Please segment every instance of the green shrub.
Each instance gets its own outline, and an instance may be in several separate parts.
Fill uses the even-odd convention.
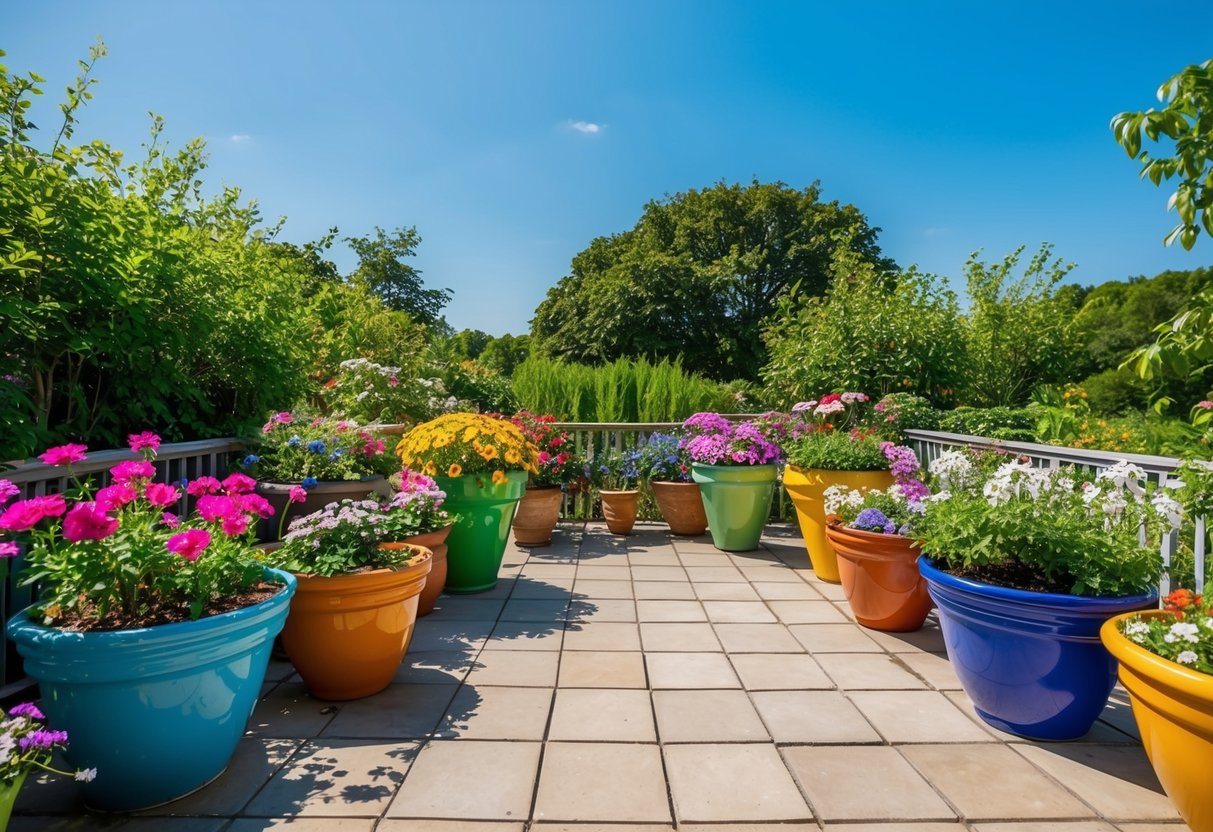
[[[1022,408],[1001,407],[985,408],[962,407],[942,415],[939,421],[939,431],[962,434],[1008,441],[1036,441],[1036,428],[1039,412],[1037,408],[1030,407]]]
[[[1150,392],[1149,384],[1128,368],[1105,370],[1090,376],[1077,384],[1088,394],[1087,403],[1093,413],[1105,416],[1116,415],[1128,412],[1141,412],[1149,406]]]

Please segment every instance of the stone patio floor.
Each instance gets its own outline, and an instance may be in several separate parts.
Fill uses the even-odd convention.
[[[421,620],[395,684],[379,695],[350,703],[311,700],[289,663],[275,662],[245,738],[226,774],[198,793],[140,816],[90,816],[80,805],[75,783],[61,779],[24,787],[10,831],[119,830],[123,832],[241,832],[279,828],[302,832],[657,832],[670,829],[883,832],[1182,832],[1187,829],[1162,793],[1142,751],[1124,691],[1117,690],[1101,720],[1084,740],[1063,744],[1028,743],[979,722],[950,668],[934,615],[918,633],[894,635],[865,630],[852,621],[840,587],[815,580],[795,527],[770,525],[760,550],[733,555],[716,550],[707,538],[670,538],[663,525],[639,524],[632,536],[614,537],[598,524],[562,524],[551,547],[507,550],[497,588],[475,596],[443,596],[435,613]]]

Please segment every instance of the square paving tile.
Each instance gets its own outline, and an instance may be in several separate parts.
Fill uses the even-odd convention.
[[[306,743],[295,757],[288,761],[250,803],[244,813],[251,816],[274,817],[295,816],[374,817],[381,815],[405,778],[405,773],[417,754],[418,743],[369,743],[364,740],[333,740]]]
[[[559,687],[607,688],[648,688],[643,654],[639,652],[599,651],[572,651],[562,654],[558,680]]]
[[[583,596],[588,599],[632,599],[634,595],[631,581],[623,580],[592,580],[578,579],[574,585],[574,595]]]
[[[409,652],[451,651],[459,652],[476,651],[483,646],[494,626],[494,622],[485,620],[467,621],[450,621],[440,620],[436,613],[419,621],[413,633],[409,646]]]
[[[804,690],[833,688],[834,684],[812,657],[804,654],[780,654],[747,653],[730,655],[730,659],[746,690]]]
[[[655,582],[666,581],[685,582],[689,580],[686,570],[680,566],[636,566],[631,568],[631,578],[637,582]]]
[[[632,577],[631,567],[624,565],[601,565],[597,563],[588,563],[582,562],[578,567],[577,576],[579,580],[615,580],[630,581]]]
[[[636,602],[630,598],[622,599],[593,599],[583,598],[576,593],[568,609],[567,617],[569,621],[581,623],[596,622],[637,622]]]
[[[663,744],[686,742],[714,743],[766,741],[770,738],[747,694],[740,690],[656,690],[652,695],[658,730]]]
[[[821,599],[814,601],[805,601],[785,600],[768,601],[767,605],[781,622],[785,624],[845,624],[849,620],[831,602]]]
[[[692,551],[678,554],[678,560],[683,567],[719,567],[723,566],[732,567],[733,565],[726,553],[717,550],[709,552]]]
[[[1053,744],[1047,745],[1015,744],[1011,746],[1028,760],[1054,777],[1107,818],[1115,820],[1179,820],[1178,813],[1162,791],[1142,748],[1138,746],[1107,746],[1088,744]]]
[[[880,743],[880,737],[850,700],[840,693],[833,691],[786,690],[782,691],[761,691],[750,694],[754,703],[772,738],[778,743],[839,744]]]
[[[731,653],[801,653],[806,651],[783,624],[718,623],[713,626],[726,652]]]
[[[565,688],[557,691],[548,737],[551,741],[656,742],[652,702],[648,690],[620,689],[581,689]]]
[[[555,687],[560,654],[552,651],[491,650],[481,652],[467,678],[467,685],[474,686]]]
[[[541,581],[523,577],[517,580],[509,597],[510,602],[521,600],[538,600],[555,601],[568,600],[572,593],[572,578],[554,580],[553,582]]]
[[[638,620],[642,622],[706,622],[707,618],[702,606],[699,601],[669,600],[637,600]]]
[[[451,621],[460,620],[487,621],[494,621],[498,618],[505,603],[505,600],[485,600],[477,597],[441,595],[435,603],[435,613],[440,614],[442,619]]]
[[[274,774],[302,745],[301,740],[261,739],[246,737],[240,740],[234,756],[223,774],[199,791],[165,806],[150,810],[145,814],[198,815],[221,815],[229,817],[236,815]]]
[[[641,639],[644,650],[651,652],[714,652],[724,650],[714,630],[709,623],[681,623],[647,622],[640,625]]]
[[[810,572],[806,582],[824,597],[829,600],[833,601],[846,602],[845,592],[841,586],[842,585],[819,580]]]
[[[645,659],[650,686],[654,689],[707,689],[740,688],[740,683],[724,653],[645,653]]]
[[[558,600],[512,598],[505,604],[500,617],[500,621],[530,622],[547,623],[554,625],[564,621],[569,604],[569,597],[564,597]]]
[[[451,702],[457,688],[450,685],[426,685],[392,684],[383,691],[372,696],[335,705],[336,716],[321,734],[325,737],[408,739],[423,739],[433,732]]]
[[[669,821],[671,816],[662,770],[661,752],[657,745],[585,743],[547,743],[535,806],[535,818],[572,821],[658,822]]]
[[[815,654],[826,653],[858,653],[869,652],[874,653],[883,652],[880,646],[856,625],[849,624],[807,624],[791,625],[789,628],[793,636],[810,652]]]
[[[641,649],[638,625],[633,623],[615,622],[591,622],[570,624],[570,628],[565,634],[564,648],[566,652],[583,650],[600,651],[637,651]]]
[[[1115,826],[1103,821],[1084,821],[1068,822],[1046,821],[1026,821],[1022,822],[992,822],[973,825],[974,832],[1121,832]],[[1179,832],[1175,827],[1171,825],[1170,832]],[[1128,828],[1121,826],[1122,831]]]
[[[924,683],[885,653],[821,653],[813,656],[838,686],[845,690],[883,689],[918,689],[926,687]]]
[[[783,756],[796,779],[805,791],[817,815],[827,821],[892,820],[955,820],[956,816],[925,779],[916,772],[894,748],[883,746],[800,746],[782,748]]]
[[[946,649],[940,627],[931,618],[927,622],[921,630],[905,633],[891,633],[865,629],[865,633],[888,651],[894,653],[916,654],[922,652],[945,653]]]
[[[269,694],[258,701],[245,733],[254,736],[292,738],[316,737],[332,721],[335,710],[330,703],[310,698],[303,683],[286,682],[275,687]]]
[[[561,620],[543,622],[501,621],[494,628],[491,635],[484,643],[484,650],[524,650],[539,651],[543,650],[560,651],[566,622]]]
[[[821,594],[810,586],[799,580],[795,582],[788,581],[782,582],[756,582],[752,584],[758,595],[763,599],[769,601],[792,601],[819,602],[823,600]]]
[[[716,566],[687,566],[686,570],[688,578],[694,583],[745,583],[746,579],[739,570],[731,565],[718,565]]]
[[[541,688],[474,686],[465,684],[455,695],[447,712],[443,717],[436,736],[447,738],[521,740],[539,740],[543,738],[551,708],[552,689]]]
[[[460,683],[475,664],[475,656],[478,651],[469,650],[416,652],[410,648],[395,675],[394,681],[398,683],[447,685]]]
[[[691,822],[727,822],[805,820],[813,815],[772,743],[724,745],[674,745],[663,748],[676,815],[680,824]]]
[[[849,695],[852,701],[889,743],[906,743],[990,742],[995,739],[963,713],[941,692],[923,690],[855,691]]]
[[[797,572],[778,562],[766,562],[751,560],[746,564],[737,559],[733,560],[747,580],[755,584],[784,583],[798,585],[805,585],[805,581]],[[817,595],[815,600],[822,600],[822,595]]]
[[[524,832],[524,823],[480,821],[418,820],[384,819],[376,828],[376,832]]]
[[[760,597],[748,583],[695,583],[694,588],[697,597],[701,600],[736,601],[761,601]]]
[[[899,655],[899,659],[913,672],[926,680],[929,685],[937,690],[945,691],[962,690],[961,686],[951,663],[945,654],[923,653],[903,654]]]
[[[901,747],[901,752],[968,820],[1054,818],[1091,818],[1091,809],[1002,743],[976,745],[915,745]]]
[[[763,603],[738,601],[704,601],[703,605],[710,620],[715,623],[774,623],[776,619],[769,609]]]
[[[630,566],[680,566],[681,562],[678,556],[671,547],[660,550],[636,552],[629,550],[627,561]]]
[[[387,810],[386,817],[429,818],[448,818],[466,820],[525,820],[529,813],[539,764],[541,744],[518,742],[450,741],[431,741],[420,753],[400,791]],[[452,788],[452,783],[476,784],[474,788]]]
[[[319,817],[313,818],[244,818],[234,820],[224,832],[265,832],[269,830],[280,830],[280,832],[371,832],[375,827],[375,819],[364,819]],[[121,832],[135,832],[130,824],[121,826]],[[163,832],[163,828],[148,827],[148,832]],[[173,832],[179,832],[176,820],[172,826]]]
[[[693,586],[688,580],[646,580],[635,582],[633,586],[636,599],[665,600],[695,600],[696,596]]]

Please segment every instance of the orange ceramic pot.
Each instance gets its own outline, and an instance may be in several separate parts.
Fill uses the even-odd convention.
[[[921,553],[908,537],[859,530],[840,525],[828,525],[825,534],[836,554],[841,585],[858,622],[865,627],[890,632],[909,632],[921,628],[932,606],[926,583],[917,567],[917,559]]]
[[[633,529],[638,510],[638,490],[618,491],[603,490],[600,493],[605,521],[610,532],[619,535],[629,534]]]
[[[412,536],[400,542],[429,549],[432,554],[432,567],[427,577],[419,599],[417,617],[424,617],[433,611],[436,601],[444,589],[447,575],[447,548],[446,540],[450,533],[451,525],[436,531]]]
[[[563,493],[559,486],[528,486],[518,506],[511,525],[516,544],[521,546],[536,547],[549,545],[559,517]]]
[[[669,526],[672,534],[684,536],[697,536],[705,533],[708,523],[702,500],[699,484],[694,482],[680,482],[650,481],[650,486],[663,518]]]
[[[413,547],[417,556],[398,569],[381,569],[360,573],[326,577],[297,575],[298,585],[282,635],[286,651],[313,697],[327,700],[347,700],[368,696],[384,689],[391,682],[405,654],[415,626],[419,596],[432,565],[432,554],[421,547]],[[408,544],[382,544],[386,546],[403,546]]]
[[[832,485],[841,485],[864,490],[885,489],[895,481],[887,470],[867,471],[850,471],[804,468],[789,465],[784,469],[783,482],[796,510],[798,521],[809,557],[816,576],[821,580],[838,583],[840,579],[837,558],[826,536],[826,523],[823,492]]]
[[[1119,679],[1130,695],[1134,714],[1145,750],[1163,788],[1193,832],[1213,832],[1213,791],[1210,787],[1209,772],[1213,770],[1213,676],[1190,669],[1155,654],[1132,642],[1120,632],[1119,624],[1137,615],[1133,613],[1109,619],[1101,628],[1100,636],[1103,643],[1119,663]],[[1156,610],[1139,614],[1145,618],[1170,618],[1172,613]]]

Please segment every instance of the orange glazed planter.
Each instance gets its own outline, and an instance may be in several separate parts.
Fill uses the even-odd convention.
[[[826,535],[836,554],[841,584],[858,622],[868,628],[892,632],[908,632],[920,629],[933,605],[916,560],[922,552],[912,545],[914,541],[904,536],[870,532],[839,525],[831,525],[826,527]]]
[[[784,485],[795,507],[798,521],[813,569],[819,579],[835,583],[841,582],[837,558],[826,536],[826,519],[823,493],[831,485],[840,485],[864,490],[885,489],[895,482],[888,470],[862,471],[851,471],[805,468],[789,465],[784,469],[783,479]]]
[[[671,482],[650,480],[650,486],[663,518],[669,526],[672,534],[682,536],[697,536],[705,533],[708,523],[698,483],[692,482]]]
[[[400,542],[429,549],[432,555],[432,567],[427,577],[419,598],[417,617],[424,617],[432,612],[438,598],[445,587],[447,572],[447,556],[448,548],[446,540],[450,533],[451,525],[436,531],[412,536]]]
[[[404,656],[415,626],[419,596],[433,563],[430,551],[412,546],[417,555],[402,567],[327,577],[297,575],[298,585],[282,635],[284,646],[310,693],[318,699],[347,700],[368,696],[384,689],[390,684]],[[404,544],[381,544],[385,546],[408,546]]]
[[[559,486],[528,486],[517,508],[511,525],[516,545],[531,547],[539,547],[551,544],[554,529],[558,522],[563,493]]]
[[[1210,783],[1210,773],[1213,769],[1213,676],[1190,669],[1155,654],[1132,642],[1121,633],[1118,625],[1133,615],[1120,615],[1105,622],[1100,631],[1101,641],[1119,663],[1119,678],[1131,697],[1133,711],[1145,750],[1163,788],[1193,832],[1213,832],[1213,790]],[[1140,614],[1144,617],[1170,617],[1171,613],[1156,610]]]

